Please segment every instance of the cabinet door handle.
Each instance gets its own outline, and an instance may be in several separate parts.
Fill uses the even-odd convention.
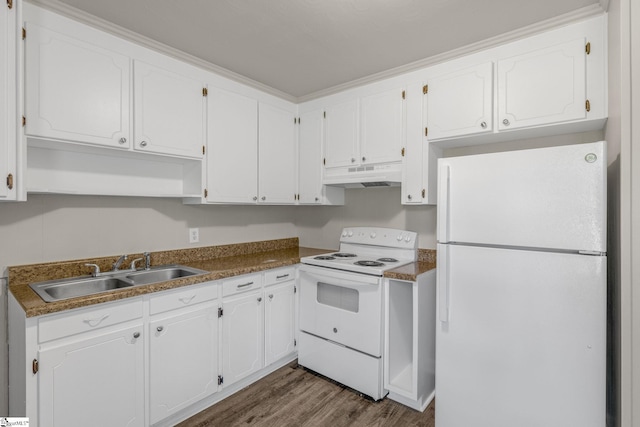
[[[263,300],[262,299],[261,297],[258,297],[257,300],[259,303]]]
[[[100,318],[92,319],[85,319],[83,322],[88,324],[91,327],[96,327],[106,319],[109,317],[109,314],[106,314]]]
[[[164,326],[159,326],[156,328],[157,332],[162,332],[164,328],[162,327]]]
[[[242,284],[238,285],[237,284],[237,289],[239,289],[247,287],[252,285],[255,283],[252,281],[250,282]]]
[[[267,200],[266,199],[266,196],[262,196],[261,199],[263,201]]]
[[[363,163],[364,162],[366,161],[366,157],[363,156],[362,159]]]
[[[482,129],[483,127],[483,129],[487,128],[487,123],[483,121],[480,125]]]
[[[258,199],[257,195],[256,197],[255,195],[253,198],[253,201],[257,201]]]
[[[503,122],[504,125],[508,126],[510,123],[511,122],[507,119],[504,119]]]
[[[273,298],[273,294],[269,294],[269,299],[272,300]]]
[[[133,338],[136,339],[140,337],[140,332],[137,332],[133,333]]]
[[[118,142],[121,144],[125,144],[127,141],[128,140],[124,137],[121,137]]]
[[[141,141],[140,146],[145,147],[147,146],[147,142],[145,141]]]
[[[408,200],[412,200],[412,195],[408,194],[410,195],[407,195]]]
[[[355,158],[351,158],[351,163],[355,163]]]

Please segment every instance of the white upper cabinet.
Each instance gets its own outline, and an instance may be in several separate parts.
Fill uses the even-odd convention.
[[[14,1],[12,7],[0,7],[0,200],[17,200],[17,174],[16,176],[18,137],[17,100],[17,37],[18,9],[21,5],[21,1]]]
[[[383,163],[400,161],[402,157],[402,149],[404,145],[404,132],[405,128],[404,117],[404,104],[405,92],[404,88],[397,88],[361,97],[360,102],[360,156],[359,160],[360,164]]]
[[[486,62],[473,67],[446,73],[440,76],[429,79],[427,84],[423,86],[423,92],[425,96],[426,129],[425,134],[431,140],[491,132],[493,128],[493,62]]]
[[[554,123],[585,119],[587,111],[585,38],[580,38],[572,41],[536,50],[520,55],[498,61],[498,129],[503,130],[537,126]]]
[[[255,203],[257,199],[257,182],[258,104],[257,100],[225,90],[210,87],[208,97],[207,191],[207,201],[212,202],[243,203]]]
[[[200,81],[157,66],[134,60],[134,99],[135,149],[141,151],[198,158],[202,158],[205,139],[206,108],[204,84]]]
[[[358,138],[358,100],[354,99],[341,103],[327,106],[324,113],[325,123],[325,137],[324,164],[326,168],[350,166],[359,164]]]
[[[322,169],[321,158],[322,142],[323,120],[323,111],[319,110],[314,110],[300,115],[299,122],[298,146],[299,154],[298,172],[299,176],[298,185],[298,200],[299,204],[322,204],[322,188],[321,177]]]
[[[25,94],[26,135],[124,148],[130,147],[130,61],[128,57],[103,46],[95,38],[95,30],[87,30],[82,25],[69,29],[74,35],[66,34],[46,28],[28,20],[26,26],[25,67],[26,71]]]
[[[293,204],[296,200],[296,158],[294,114],[290,111],[262,102],[259,105],[258,147],[258,173],[259,203],[276,204]]]

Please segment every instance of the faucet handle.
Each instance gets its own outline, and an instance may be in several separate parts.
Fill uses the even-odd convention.
[[[131,262],[130,269],[135,271],[136,269],[136,265],[135,267],[136,262],[141,261],[145,258],[136,258]]]
[[[93,277],[97,277],[100,273],[100,268],[97,264],[87,263],[84,265],[93,268],[93,270],[91,274]]]
[[[144,252],[143,255],[145,262],[145,270],[149,270],[151,265],[150,252]]]

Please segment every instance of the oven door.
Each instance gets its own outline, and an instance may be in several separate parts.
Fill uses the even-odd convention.
[[[381,278],[379,277],[306,265],[300,265],[300,330],[376,357],[382,357],[382,321],[383,311]]]

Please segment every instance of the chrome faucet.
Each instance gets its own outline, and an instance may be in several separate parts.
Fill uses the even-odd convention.
[[[118,258],[118,259],[113,265],[112,271],[118,271],[121,265],[128,257],[127,255],[123,255]]]
[[[145,262],[145,270],[149,270],[151,265],[150,253],[148,252],[144,252],[143,255]]]

